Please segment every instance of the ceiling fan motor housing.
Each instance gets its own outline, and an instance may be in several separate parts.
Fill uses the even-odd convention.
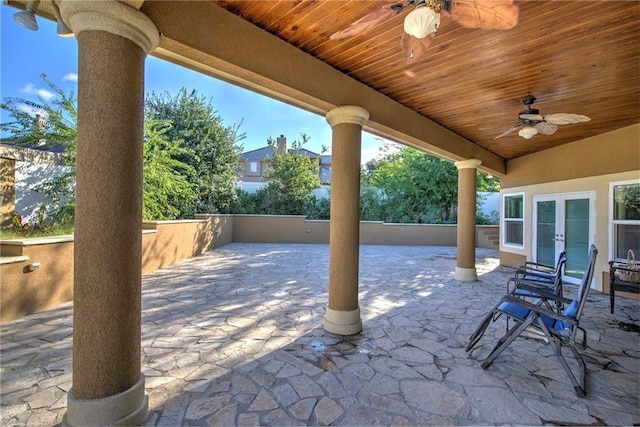
[[[539,122],[538,120],[531,120],[522,118],[521,116],[525,114],[534,115],[539,115],[539,109],[531,108],[528,105],[527,109],[520,111],[519,116],[519,118],[520,122],[527,126],[532,126]]]

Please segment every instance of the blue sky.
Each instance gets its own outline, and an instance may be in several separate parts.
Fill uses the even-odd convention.
[[[289,142],[298,139],[303,131],[311,138],[305,148],[320,153],[322,145],[331,146],[331,129],[323,117],[187,69],[149,56],[145,68],[145,92],[178,94],[179,88],[196,89],[199,94],[210,100],[226,125],[242,123],[240,131],[246,133],[246,138],[241,143],[246,151],[265,146],[268,137],[286,136]],[[39,31],[30,31],[17,24],[11,16],[18,10],[2,4],[0,8],[1,25],[0,30],[0,94],[3,99],[7,97],[19,97],[37,101],[39,96],[46,98],[49,94],[39,74],[46,72],[48,79],[66,91],[77,91],[77,43],[75,38],[61,38],[56,35],[55,23],[38,17]],[[384,143],[364,131],[362,149],[363,163],[379,155],[379,149]],[[1,112],[1,122],[7,121],[6,113]]]

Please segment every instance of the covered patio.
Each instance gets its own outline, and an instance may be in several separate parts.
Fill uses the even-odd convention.
[[[321,327],[327,301],[329,245],[253,244],[234,243],[142,277],[142,366],[149,402],[148,425],[493,425],[497,424],[630,425],[640,423],[640,339],[637,301],[618,298],[615,314],[610,314],[607,295],[592,290],[582,317],[590,342],[584,354],[588,370],[586,399],[578,398],[549,346],[533,339],[519,340],[486,370],[479,364],[496,340],[493,328],[470,356],[463,351],[469,336],[484,314],[505,291],[506,281],[514,269],[499,266],[499,251],[477,249],[478,283],[455,280],[456,248],[432,246],[361,246],[359,283],[363,332],[350,338],[331,334]],[[72,303],[2,325],[1,425],[53,425],[61,422],[67,406],[67,393],[72,383]]]
[[[59,420],[66,404],[69,425],[141,423],[150,409],[151,423],[325,424],[590,423],[637,424],[638,334],[621,330],[606,312],[605,298],[595,295],[586,312],[593,314],[590,398],[577,401],[553,361],[531,359],[535,347],[525,344],[485,372],[462,352],[463,343],[479,318],[505,288],[504,270],[492,268],[537,260],[535,208],[542,198],[558,200],[552,252],[561,249],[575,218],[565,218],[560,207],[570,195],[579,194],[581,239],[567,239],[567,244],[596,245],[602,253],[596,266],[595,289],[606,290],[607,260],[618,259],[637,241],[638,220],[611,213],[616,191],[638,185],[639,155],[638,2],[527,1],[522,3],[516,28],[484,34],[462,27],[445,16],[428,59],[408,69],[397,44],[403,32],[402,13],[366,35],[338,42],[330,36],[381,6],[381,2],[345,1],[46,1],[5,0],[19,9],[34,7],[41,16],[61,20],[73,31],[78,43],[78,141],[74,243],[73,388],[71,382],[71,310],[48,312],[3,326],[3,402],[34,423]],[[325,116],[332,131],[332,177],[330,247],[302,247],[232,246],[163,272],[144,277],[141,290],[142,153],[146,55],[152,55]],[[362,130],[453,161],[458,169],[457,248],[437,258],[424,247],[377,251],[359,246],[359,164]],[[500,176],[502,201],[518,207],[501,221],[502,231],[499,254],[475,254],[476,172]],[[593,121],[525,142],[514,132],[496,141],[496,137],[520,118],[521,101],[527,94],[544,100],[543,113],[580,113]],[[638,303],[620,303],[619,319],[628,324]],[[330,333],[356,337],[345,342]]]

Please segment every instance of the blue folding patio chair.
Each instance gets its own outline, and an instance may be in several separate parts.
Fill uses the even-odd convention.
[[[555,267],[532,262],[528,262],[517,269],[515,275],[507,282],[507,294],[511,294],[518,297],[539,299],[539,291],[549,292],[561,296],[563,295],[563,287],[562,276],[567,259],[565,250],[560,253]],[[561,312],[564,307],[561,300],[556,300],[556,311]],[[546,302],[546,300],[541,301]]]
[[[586,331],[580,326],[580,320],[587,298],[594,272],[597,250],[595,246],[591,245],[586,269],[578,287],[575,299],[571,300],[553,293],[537,289],[538,302],[534,304],[511,293],[505,296],[501,300],[485,317],[470,339],[466,352],[471,351],[482,337],[490,323],[496,320],[503,315],[508,319],[512,320],[517,324],[512,328],[507,330],[481,364],[482,368],[487,369],[499,355],[517,338],[527,329],[531,328],[540,332],[548,339],[548,343],[554,346],[555,353],[568,376],[578,396],[584,397],[586,392],[586,366],[576,346],[586,349],[587,343]],[[579,381],[571,370],[562,353],[562,346],[569,347],[578,363],[580,372]],[[551,304],[559,301],[568,305],[562,314],[549,308]],[[581,340],[577,341],[578,330],[582,334]]]

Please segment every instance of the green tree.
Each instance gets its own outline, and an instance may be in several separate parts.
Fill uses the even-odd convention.
[[[45,193],[52,202],[41,207],[39,214],[41,225],[53,223],[58,224],[64,224],[73,222],[75,207],[75,166],[77,147],[77,117],[76,98],[74,92],[66,93],[47,78],[46,74],[42,73],[41,78],[55,96],[49,101],[39,96],[39,102],[35,102],[21,98],[5,98],[0,107],[8,113],[12,121],[0,124],[1,131],[10,133],[10,141],[18,146],[36,147],[45,144],[50,147],[64,147],[63,156],[65,164],[69,166],[68,171],[59,177],[42,183],[34,190]]]
[[[382,220],[389,222],[414,223],[450,223],[455,222],[455,207],[457,203],[457,170],[452,163],[413,149],[405,147],[394,153],[389,154],[384,158],[376,162],[374,170],[366,170],[363,174],[363,187],[371,187],[379,189],[379,197],[384,206]]]
[[[143,147],[144,169],[143,194],[143,218],[147,220],[168,220],[193,215],[193,200],[197,199],[196,185],[192,183],[196,171],[192,166],[178,159],[195,155],[192,151],[181,146],[181,141],[170,141],[166,135],[171,128],[170,124],[152,120],[145,123],[145,139]]]
[[[164,120],[148,118],[145,124],[143,151],[144,173],[143,215],[145,219],[171,219],[189,217],[197,210],[199,200],[213,197],[211,191],[203,197],[196,192],[202,188],[197,178],[200,171],[194,165],[198,165],[202,158],[216,159],[206,152],[201,156],[195,149],[204,149],[210,145],[196,143],[194,134],[227,136],[229,129],[222,126],[220,118],[216,116],[204,125],[206,132],[199,134],[200,130],[183,126],[183,132],[175,133],[172,123],[182,124],[189,122],[189,117],[180,116],[193,114],[191,124],[204,116],[201,111],[212,112],[212,107],[199,104],[194,113],[188,107],[170,110],[179,116]],[[49,146],[63,146],[65,162],[71,170],[63,176],[43,183],[38,190],[44,192],[53,202],[41,207],[40,217],[43,223],[65,224],[73,222],[75,203],[75,165],[77,149],[77,101],[73,92],[66,93],[42,74],[43,81],[56,96],[50,100],[40,98],[38,103],[16,97],[5,99],[0,106],[8,113],[12,120],[1,125],[1,130],[10,133],[12,142],[19,146],[35,146],[45,143]],[[208,177],[208,182],[214,183],[219,187],[231,180],[235,183],[235,174],[221,166],[221,176]],[[191,135],[191,148],[180,138],[180,134]],[[211,120],[218,125],[218,129],[213,129]],[[208,171],[218,171],[214,165]],[[192,93],[197,101],[202,101]]]
[[[299,152],[302,146],[308,142],[310,138],[302,132],[300,141],[293,141],[291,150],[277,150],[276,143],[273,138],[269,138],[268,143],[275,150],[265,175],[266,186],[258,190],[256,194],[260,213],[285,215],[290,214],[305,214],[309,205],[313,200],[313,190],[321,187],[319,175],[319,162]]]
[[[477,187],[478,191],[487,192],[496,192],[500,191],[500,181],[498,178],[488,175],[481,173],[477,173]]]
[[[184,148],[189,149],[179,160],[194,167],[195,173],[194,178],[197,188],[197,196],[194,201],[193,213],[227,213],[233,207],[238,196],[235,186],[239,175],[240,156],[242,149],[237,143],[244,138],[244,134],[239,134],[239,125],[225,126],[222,119],[210,103],[195,91],[188,92],[185,87],[175,96],[166,93],[162,95],[153,93],[146,97],[146,120],[169,121],[172,126],[165,134],[170,141],[182,141]]]

